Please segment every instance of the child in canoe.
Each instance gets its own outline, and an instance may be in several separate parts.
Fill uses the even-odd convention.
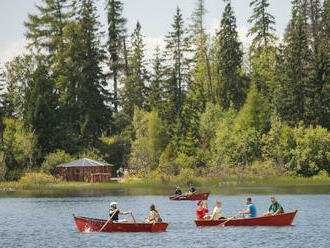
[[[153,203],[150,207],[150,216],[149,216],[145,218],[145,223],[158,223],[162,222],[162,220],[159,213],[155,208],[155,206]]]

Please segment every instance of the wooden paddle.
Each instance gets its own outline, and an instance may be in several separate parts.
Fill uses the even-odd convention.
[[[102,231],[107,224],[111,221],[113,217],[118,211],[118,208],[111,216],[108,220],[102,227],[99,231],[100,233]]]
[[[133,223],[136,223],[133,213],[131,213],[131,216],[133,220]]]
[[[217,226],[225,226],[226,223],[233,219],[237,216],[241,214],[239,211],[238,213],[231,217],[227,219],[227,220]]]

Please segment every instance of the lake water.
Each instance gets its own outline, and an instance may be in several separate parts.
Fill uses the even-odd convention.
[[[26,248],[43,247],[171,247],[241,247],[314,247],[330,247],[330,195],[327,188],[320,189],[314,188],[316,194],[302,194],[293,189],[293,194],[281,194],[276,189],[240,188],[230,194],[228,190],[221,194],[211,194],[209,198],[209,205],[212,210],[216,200],[223,201],[223,215],[229,217],[245,207],[245,201],[246,195],[251,196],[258,210],[258,215],[262,214],[268,208],[270,191],[276,194],[279,201],[287,211],[299,210],[292,226],[286,227],[205,227],[197,228],[194,223],[196,202],[192,201],[169,201],[167,196],[158,191],[155,195],[150,195],[151,191],[145,188],[146,195],[142,196],[124,189],[95,191],[48,192],[49,197],[44,193],[32,191],[0,193],[0,247],[22,247]],[[163,219],[171,224],[165,233],[79,233],[75,225],[72,214],[89,217],[107,219],[108,204],[112,201],[119,201],[119,208],[124,211],[132,210],[137,221],[143,221],[145,216],[149,215],[149,205],[154,202]],[[305,192],[311,193],[311,188],[306,188]],[[142,193],[143,189],[137,191]]]

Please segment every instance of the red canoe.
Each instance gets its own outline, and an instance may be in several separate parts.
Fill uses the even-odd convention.
[[[110,222],[103,228],[102,232],[159,232],[166,231],[167,228],[169,224],[167,223],[157,223],[153,224],[145,223],[116,223]],[[108,220],[97,219],[84,217],[80,217],[74,216],[74,219],[76,223],[77,227],[80,232],[98,232],[107,221]]]
[[[209,193],[204,193],[188,195],[172,196],[169,197],[170,200],[207,200],[210,193],[208,192]]]
[[[260,217],[251,218],[239,219],[234,219],[230,220],[223,225],[228,226],[287,226],[291,225],[294,219],[297,212],[297,210],[295,211],[272,216]],[[225,219],[221,220],[195,220],[196,225],[199,226],[217,226],[227,220]]]

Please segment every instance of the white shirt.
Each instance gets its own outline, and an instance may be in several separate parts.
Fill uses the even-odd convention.
[[[213,211],[211,218],[212,219],[216,219],[214,220],[219,219],[220,219],[222,214],[222,209],[221,207],[219,208],[216,206]]]

